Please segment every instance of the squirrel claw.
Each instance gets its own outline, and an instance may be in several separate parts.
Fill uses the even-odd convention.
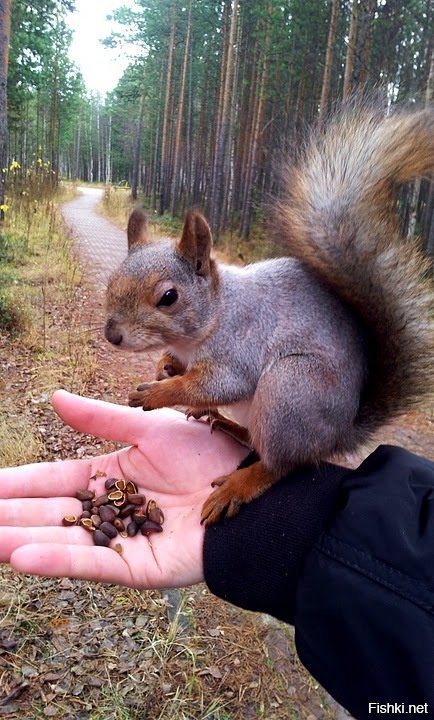
[[[212,482],[212,487],[219,487],[209,497],[205,502],[202,509],[201,518],[201,524],[208,526],[221,520],[225,517],[229,518],[234,516],[238,513],[240,506],[246,501],[237,495],[233,495],[234,489],[231,487],[230,476],[224,476]]]
[[[193,407],[188,409],[186,412],[186,416],[187,420],[191,418],[198,420],[203,417],[209,414],[209,411]]]
[[[145,411],[153,409],[147,402],[149,393],[149,384],[145,383],[138,386],[136,390],[129,393],[128,398],[128,405],[131,407],[142,407]]]
[[[139,393],[135,392],[134,393],[130,393],[128,397],[128,405],[131,407],[140,407],[144,404],[139,396]]]
[[[264,466],[263,462],[259,461],[248,467],[236,470],[231,474],[217,478],[212,482],[212,486],[216,488],[207,499],[202,507],[201,523],[207,525],[214,524],[225,517],[230,518],[237,514],[242,504],[247,504],[260,495],[277,479],[278,475]]]
[[[218,478],[211,483],[211,487],[221,487],[225,482],[227,478],[226,476],[221,476],[223,477]]]
[[[219,502],[217,498],[213,499],[213,496],[219,491],[215,491],[205,503],[202,510],[201,519],[201,524],[208,526],[216,523],[225,517],[229,518],[234,516],[238,513],[239,509],[243,502],[240,498],[232,498],[228,501]]]

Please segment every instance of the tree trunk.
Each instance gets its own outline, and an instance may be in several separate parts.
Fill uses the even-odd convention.
[[[417,178],[414,183],[412,196],[410,204],[407,237],[412,238],[415,232],[418,213],[419,200],[421,184],[421,179]],[[430,63],[430,68],[425,95],[425,103],[426,107],[430,107],[434,92],[434,52],[432,52]]]
[[[234,130],[236,122],[237,105],[236,100],[239,74],[240,54],[239,50],[240,46],[241,32],[241,27],[239,26],[237,34],[236,51],[236,55],[234,64],[233,81],[230,105],[230,113],[229,130],[224,168],[224,174],[225,180],[224,184],[222,208],[222,225],[226,226],[232,210],[233,180],[233,150]]]
[[[360,6],[360,20],[357,41],[357,46],[355,64],[354,81],[357,86],[364,86],[367,81],[369,73],[372,47],[372,24],[377,3],[377,0],[364,0]]]
[[[227,71],[227,64],[229,43],[230,27],[230,15],[232,0],[225,0],[223,9],[222,22],[222,40],[219,60],[220,62],[220,70],[219,81],[217,91],[215,114],[215,121],[213,122],[212,135],[211,133],[212,142],[210,163],[211,167],[211,192],[213,188],[213,180],[216,171],[217,151],[221,128],[225,86],[225,75]]]
[[[425,251],[429,257],[434,258],[434,213],[432,213],[431,218],[431,222],[429,226],[425,247]]]
[[[52,179],[57,185],[59,170],[59,147],[58,143],[59,139],[59,118],[58,114],[59,100],[59,77],[58,58],[56,54],[53,71],[53,82],[51,99],[50,114],[49,139],[49,149],[52,174]]]
[[[188,12],[187,29],[182,69],[181,74],[181,80],[178,107],[178,113],[176,129],[176,134],[173,163],[172,172],[171,201],[171,212],[174,216],[177,208],[179,183],[180,163],[180,154],[182,127],[184,111],[185,91],[190,44],[191,32],[191,8],[192,2],[190,0]]]
[[[163,118],[161,157],[160,184],[160,199],[159,214],[162,215],[166,209],[169,159],[169,108],[170,102],[171,84],[173,57],[175,34],[176,27],[174,17],[173,17],[169,42],[165,99]]]
[[[105,184],[110,184],[112,179],[112,115],[113,114],[109,113],[108,120],[107,134],[106,157],[105,180]]]
[[[232,82],[233,62],[233,54],[234,44],[237,22],[238,4],[238,0],[233,0],[232,13],[229,34],[225,76],[222,103],[221,123],[219,134],[217,141],[217,149],[211,191],[211,199],[210,222],[212,230],[217,238],[221,227],[221,213],[224,189],[224,169],[228,135],[229,137],[230,107],[230,91]]]
[[[260,81],[252,131],[246,174],[246,188],[243,203],[240,231],[241,237],[248,237],[250,231],[250,227],[252,214],[252,198],[255,170],[259,139],[263,123],[263,119],[265,96],[265,89],[267,84],[268,66],[268,53],[270,36],[268,30],[263,51],[262,50]]]
[[[193,131],[194,127],[193,118],[193,78],[192,74],[193,70],[192,53],[190,47],[189,68],[189,75],[187,97],[187,113],[186,132],[185,155],[185,176],[184,191],[182,199],[182,209],[184,214],[186,207],[191,207],[193,168]]]
[[[73,175],[73,179],[78,179],[80,172],[80,161],[81,139],[81,119],[79,119],[75,134],[75,145],[74,162]]]
[[[209,89],[210,59],[211,49],[208,47],[205,63],[203,86],[201,96],[200,113],[196,135],[196,140],[193,144],[194,166],[194,171],[192,193],[192,205],[198,204],[203,197],[205,181],[206,154],[208,131],[207,113],[209,100]]]
[[[10,0],[0,0],[0,207],[5,205],[5,190],[6,172],[2,172],[3,168],[7,167],[8,163],[7,147],[8,137],[7,112],[7,84],[10,34]],[[4,220],[4,210],[3,206],[0,210],[0,220]]]
[[[98,96],[96,108],[96,140],[97,148],[96,146],[97,156],[97,182],[101,182],[102,175],[101,150],[101,133],[100,110],[100,101]]]
[[[131,196],[133,200],[137,200],[139,180],[140,159],[141,153],[141,144],[143,129],[143,124],[145,101],[145,92],[143,89],[140,99],[139,114],[137,122],[137,129],[134,150],[133,172],[132,177],[132,181]]]
[[[152,208],[157,211],[157,205],[159,198],[160,175],[161,167],[161,158],[160,154],[161,144],[160,128],[161,124],[161,116],[162,112],[160,103],[158,103],[157,117],[153,143],[152,177],[151,200]],[[162,61],[160,71],[159,97],[162,97],[163,84],[164,78],[164,63]]]
[[[323,121],[327,112],[329,99],[332,71],[334,54],[334,49],[336,42],[336,35],[338,15],[339,0],[332,0],[331,7],[331,15],[330,19],[326,54],[319,111],[319,119],[321,123]]]
[[[94,162],[93,153],[92,132],[93,128],[92,127],[92,113],[91,111],[89,121],[89,158],[88,181],[93,183],[94,177]]]
[[[353,76],[357,31],[359,0],[352,0],[352,4],[349,34],[348,43],[345,66],[343,89],[343,99],[345,100],[349,97],[353,83]]]

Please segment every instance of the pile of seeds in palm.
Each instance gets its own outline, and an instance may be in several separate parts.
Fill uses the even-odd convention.
[[[145,496],[137,491],[137,487],[132,481],[114,478],[108,478],[105,482],[105,493],[99,496],[92,490],[83,489],[77,491],[76,498],[82,502],[82,511],[80,515],[67,515],[62,520],[63,525],[68,526],[79,525],[92,534],[95,545],[104,546],[109,546],[111,540],[119,536],[124,538],[133,537],[139,533],[148,537],[152,534],[162,532],[164,519],[163,512],[152,499],[147,502]],[[122,552],[121,544],[116,544],[114,548],[117,552]],[[92,479],[105,474],[99,471]]]

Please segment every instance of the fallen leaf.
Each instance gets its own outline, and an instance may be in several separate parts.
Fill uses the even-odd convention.
[[[58,713],[58,709],[56,706],[52,705],[48,705],[44,708],[43,712],[44,716],[49,717],[54,717],[59,714]]]
[[[216,665],[212,665],[210,666],[205,668],[201,670],[197,673],[199,676],[204,675],[210,675],[216,679],[221,679],[223,676],[221,672],[217,666]]]

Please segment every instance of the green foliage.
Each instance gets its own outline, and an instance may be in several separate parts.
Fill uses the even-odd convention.
[[[13,297],[6,291],[2,288],[0,291],[0,329],[12,335],[20,333],[26,324],[24,315],[21,308],[15,305]]]
[[[25,315],[21,306],[17,304],[14,294],[12,290],[17,282],[17,276],[14,267],[21,264],[24,260],[27,249],[27,243],[25,238],[17,238],[12,235],[4,233],[0,233],[0,329],[14,335],[21,331],[25,325]]]
[[[164,214],[156,216],[151,215],[149,219],[151,224],[155,225],[158,230],[159,234],[173,236],[179,236],[181,232],[183,227],[183,223],[182,219],[175,217],[168,212],[165,212]]]
[[[22,262],[28,250],[28,241],[26,237],[16,237],[0,231],[0,273],[2,265],[13,263],[16,265]],[[4,284],[6,278],[1,274],[0,277],[0,286]]]
[[[74,7],[72,0],[36,0],[31,3],[20,0],[11,0],[11,39],[8,78],[8,100],[9,156],[19,161],[22,166],[27,166],[31,161],[33,152],[57,168],[58,162],[58,146],[72,141],[81,95],[85,92],[81,75],[68,58],[68,51],[71,40],[71,31],[67,28],[65,17]]]

